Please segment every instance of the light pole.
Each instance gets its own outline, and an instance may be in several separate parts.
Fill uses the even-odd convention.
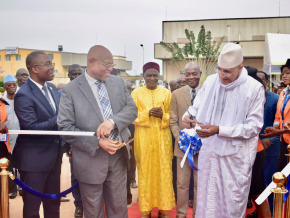
[[[143,44],[140,44],[141,48],[142,46],[143,52],[143,67],[144,65],[144,48]]]

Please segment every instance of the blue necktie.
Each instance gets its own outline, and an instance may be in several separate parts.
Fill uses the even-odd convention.
[[[98,92],[99,98],[101,105],[103,113],[104,119],[105,120],[106,120],[110,119],[113,115],[112,107],[111,106],[107,91],[104,86],[103,84],[102,86],[102,81],[97,81],[96,83],[98,88]],[[110,138],[113,140],[116,140],[118,137],[118,133],[114,128],[111,133],[109,137]]]
[[[48,91],[46,86],[43,86],[42,89],[44,90],[45,94],[45,96],[51,107],[54,113],[55,115],[56,113],[55,108],[54,108],[52,103],[49,97]]]

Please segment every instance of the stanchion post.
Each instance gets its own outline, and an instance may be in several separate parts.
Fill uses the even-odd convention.
[[[284,218],[290,218],[290,200],[288,196],[286,203],[285,201],[284,210]],[[286,157],[287,155],[287,163],[289,163],[290,161],[290,145],[287,146],[288,154],[285,154]]]
[[[8,188],[9,190],[8,183],[8,173],[10,173],[6,170],[9,166],[9,160],[6,158],[1,158],[0,161],[0,166],[2,170],[0,174],[1,176],[1,210],[2,218],[9,218],[9,193]]]
[[[285,186],[286,178],[284,174],[280,172],[278,172],[273,175],[273,182],[278,186],[270,191],[274,193],[274,206],[273,217],[276,218],[282,218],[283,210],[283,195],[288,192],[285,188]]]

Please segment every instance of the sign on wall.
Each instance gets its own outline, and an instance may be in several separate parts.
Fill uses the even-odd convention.
[[[18,47],[6,47],[6,54],[18,54]]]

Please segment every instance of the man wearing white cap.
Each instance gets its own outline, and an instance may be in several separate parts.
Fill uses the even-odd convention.
[[[259,134],[263,125],[263,115],[265,99],[265,91],[261,84],[252,78],[248,76],[247,70],[242,66],[243,58],[241,46],[233,43],[229,43],[225,45],[220,54],[217,65],[217,73],[208,77],[204,83],[202,89],[198,92],[193,105],[188,110],[190,114],[197,118],[191,121],[187,112],[183,115],[183,128],[190,128],[190,123],[194,124],[198,123],[202,129],[196,131],[202,139],[202,145],[199,155],[199,163],[196,217],[200,218],[223,217],[245,217],[246,207],[250,185],[252,169],[256,154]]]

